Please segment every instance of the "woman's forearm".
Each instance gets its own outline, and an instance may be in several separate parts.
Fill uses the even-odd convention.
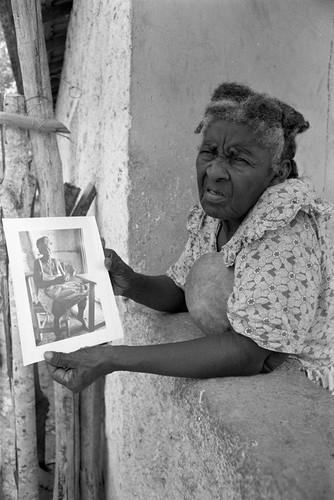
[[[106,363],[106,369],[113,371],[122,371],[139,372],[179,377],[204,378],[243,375],[250,375],[260,372],[264,360],[267,354],[261,353],[262,349],[258,348],[257,356],[251,355],[246,346],[237,342],[232,332],[221,335],[214,335],[200,338],[189,341],[143,346],[118,346],[108,347],[110,359]]]
[[[167,275],[149,276],[138,273],[134,273],[131,281],[131,285],[123,295],[124,296],[155,310],[167,312],[183,312],[187,311],[184,294],[183,290],[176,285]]]
[[[46,352],[45,357],[52,378],[75,392],[79,392],[102,376],[118,371],[123,371],[147,373],[170,376],[193,378],[206,378],[232,376],[253,375],[261,372],[265,360],[271,352],[257,346],[251,339],[242,336],[232,331],[227,331],[220,335],[214,335],[187,341],[164,344],[141,346],[99,346],[84,348],[68,354],[57,352]]]

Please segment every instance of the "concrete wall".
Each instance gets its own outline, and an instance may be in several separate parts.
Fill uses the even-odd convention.
[[[311,123],[311,129],[301,138],[298,159],[301,170],[312,176],[319,192],[325,191],[326,196],[334,202],[334,181],[332,165],[334,160],[333,100],[334,96],[332,59],[333,17],[334,6],[332,0],[260,0],[255,1],[243,0],[141,0],[133,2],[131,96],[132,127],[130,137],[131,162],[129,168],[132,190],[129,200],[130,224],[129,239],[133,261],[149,271],[159,272],[163,264],[170,264],[180,251],[186,236],[182,229],[187,212],[196,197],[196,182],[194,166],[198,137],[192,133],[202,117],[203,110],[214,87],[223,80],[240,81],[285,100],[304,113]]]
[[[57,107],[57,116],[68,125],[72,133],[70,139],[59,137],[59,144],[63,165],[65,180],[79,186],[84,190],[89,182],[95,184],[98,193],[96,201],[89,214],[96,215],[101,233],[109,246],[114,246],[125,258],[127,250],[128,218],[127,198],[130,184],[128,176],[128,132],[131,125],[129,103],[131,41],[130,24],[130,1],[121,0],[109,2],[105,0],[97,0],[93,2],[74,1],[67,41],[66,59],[63,70]]]
[[[194,166],[198,137],[193,134],[212,90],[222,80],[240,81],[285,100],[299,109],[310,120],[312,128],[301,138],[298,159],[301,171],[312,177],[319,193],[334,201],[333,146],[333,28],[334,6],[332,0],[120,0],[84,2],[75,0],[70,26],[57,115],[72,131],[71,141],[59,140],[66,180],[85,188],[89,181],[95,182],[98,194],[92,213],[96,214],[101,233],[112,246],[137,269],[150,273],[161,273],[177,258],[186,240],[185,223],[187,212],[196,199],[196,182]],[[107,378],[106,399],[106,427],[108,442],[108,499],[204,499],[330,498],[334,495],[330,475],[333,434],[329,416],[334,411],[326,391],[317,388],[296,373],[284,375],[279,371],[273,387],[262,379],[199,382],[125,373],[111,375]],[[149,314],[127,302],[120,302],[127,342],[141,343],[177,340],[178,334],[189,335],[189,320]],[[280,395],[273,426],[273,392]],[[301,418],[309,404],[312,408],[307,419]],[[317,435],[323,445],[316,449]],[[256,402],[261,392],[261,406]],[[313,462],[321,465],[312,469]],[[281,445],[276,447],[275,436]]]

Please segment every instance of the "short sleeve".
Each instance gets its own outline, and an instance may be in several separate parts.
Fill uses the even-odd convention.
[[[192,207],[187,220],[187,229],[189,236],[185,247],[178,261],[169,268],[166,273],[179,287],[184,288],[187,276],[194,262],[203,254],[209,252],[216,251],[215,244],[217,230],[219,225],[219,221],[207,216],[199,205],[198,203]]]
[[[188,240],[182,253],[178,261],[169,268],[166,273],[179,287],[184,288],[185,283],[189,272],[191,268],[195,261],[200,256],[200,252],[199,243],[197,236],[193,231],[189,231],[189,235]]]
[[[288,225],[275,231],[269,231],[258,240],[247,246],[242,248],[235,261],[235,277],[234,288],[228,302],[228,309],[227,314],[233,329],[239,333],[251,338],[261,347],[274,351],[290,353],[300,353],[303,349],[312,339],[312,326],[315,320],[321,275],[318,240],[311,223],[305,213],[300,212],[296,218]]]

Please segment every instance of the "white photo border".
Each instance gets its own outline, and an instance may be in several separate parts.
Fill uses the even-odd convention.
[[[124,339],[123,330],[115,298],[108,273],[104,265],[104,254],[95,216],[79,217],[4,218],[3,223],[9,260],[9,267],[12,279],[23,362],[24,366],[44,360],[44,352],[49,351],[59,351],[69,353],[83,347],[96,345],[116,340]],[[98,295],[101,305],[105,322],[105,326],[96,331],[84,333],[80,335],[40,345],[36,345],[31,312],[25,278],[25,273],[20,236],[20,232],[47,231],[55,231],[60,229],[81,229],[83,236],[85,253],[89,269],[89,275],[93,276],[98,288]]]

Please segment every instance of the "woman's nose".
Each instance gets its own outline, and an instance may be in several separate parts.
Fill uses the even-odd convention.
[[[217,158],[212,161],[212,162],[210,166],[208,166],[206,172],[208,176],[217,181],[217,180],[221,179],[225,180],[229,179],[228,164],[227,160]]]

